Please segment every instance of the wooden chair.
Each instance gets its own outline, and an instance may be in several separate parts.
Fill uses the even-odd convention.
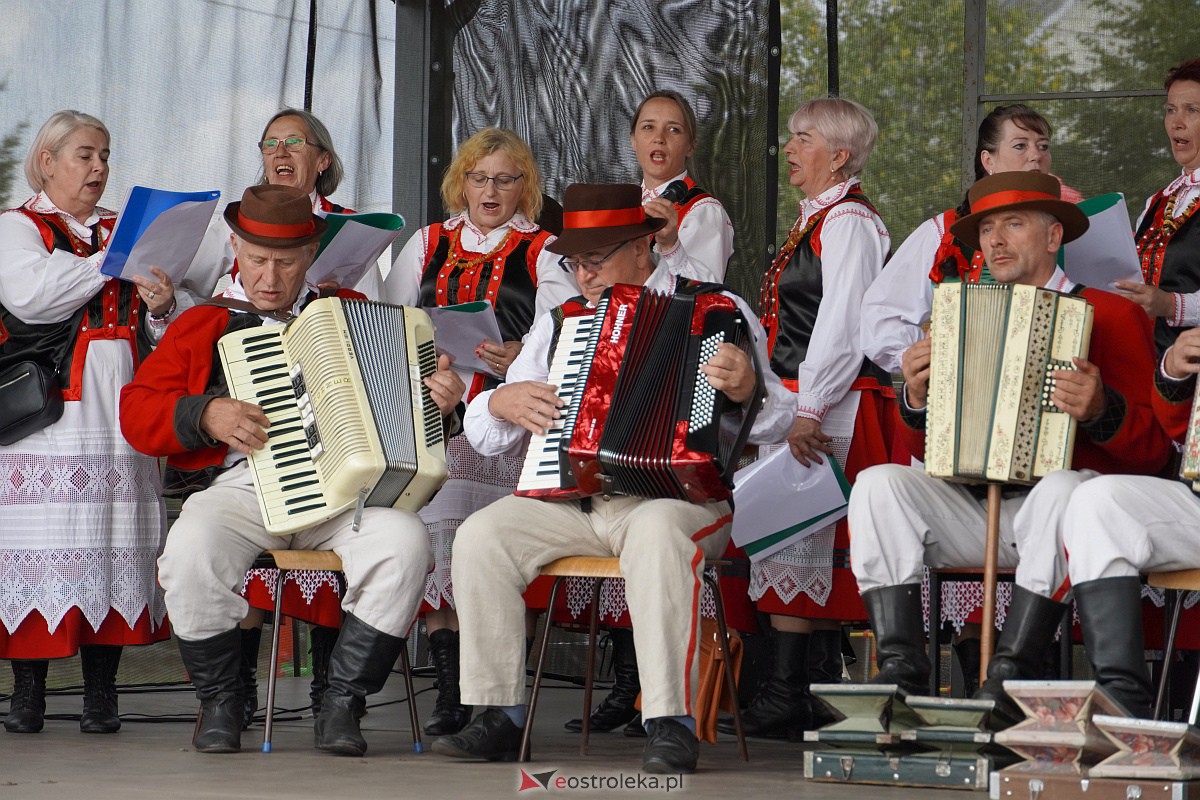
[[[275,615],[272,630],[272,639],[262,752],[270,754],[272,747],[273,719],[280,650],[280,638],[282,613],[283,585],[287,572],[299,570],[342,572],[342,563],[339,556],[333,551],[275,549],[264,551],[253,566],[257,568],[277,568],[278,574],[275,589]],[[419,753],[423,751],[420,726],[415,705],[415,693],[406,645],[400,652],[401,668],[403,672],[409,708],[414,752]]]
[[[982,582],[984,570],[980,568],[929,568],[929,627],[928,652],[931,665],[929,692],[930,696],[939,696],[941,680],[940,646],[941,642],[941,583],[967,581]],[[1060,679],[1067,680],[1071,675],[1072,638],[1070,621],[1067,617],[1060,636]],[[997,573],[997,582],[1015,582],[1015,569],[999,569]],[[986,678],[986,674],[980,674],[980,685]]]
[[[1157,692],[1153,713],[1153,719],[1161,719],[1165,709],[1167,691],[1173,659],[1179,622],[1183,605],[1182,591],[1200,591],[1200,568],[1173,572],[1153,573],[1148,575],[1147,582],[1150,586],[1164,589],[1166,593],[1165,611],[1169,619],[1162,672]],[[1200,711],[1200,676],[1198,676],[1187,721],[1191,724],[1196,724],[1198,711]]]
[[[540,575],[554,577],[549,599],[547,615],[552,615],[562,581],[567,577],[597,578],[592,596],[582,720],[581,755],[587,755],[590,731],[590,717],[592,709],[593,680],[599,623],[600,592],[604,579],[622,579],[619,557],[570,556],[558,559],[543,566]],[[538,649],[538,655],[530,698],[526,723],[522,737],[519,760],[523,762],[529,761],[531,732],[541,686],[552,625],[548,616]],[[710,573],[707,567],[723,565],[729,563],[712,559],[706,566],[703,579],[712,589],[716,605],[717,621],[720,634],[719,645],[724,653],[729,653],[729,635],[721,592],[716,576]],[[737,688],[731,669],[725,669],[725,688],[734,699],[734,721],[742,761],[749,761],[740,710],[736,702]]]

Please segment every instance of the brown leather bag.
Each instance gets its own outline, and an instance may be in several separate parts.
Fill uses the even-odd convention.
[[[720,633],[716,621],[704,618],[701,627],[701,639],[699,661],[699,675],[695,708],[698,739],[714,744],[717,740],[716,722],[721,711],[733,713],[737,699],[736,693],[731,697],[726,685],[725,671],[732,668],[735,687],[739,679],[743,653],[742,642],[737,632],[731,629],[728,655],[719,644]]]

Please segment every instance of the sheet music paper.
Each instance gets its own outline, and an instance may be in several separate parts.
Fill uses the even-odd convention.
[[[325,218],[329,226],[324,236],[316,257],[307,272],[308,282],[318,284],[331,281],[348,288],[356,286],[369,269],[398,236],[405,224],[403,218],[395,214],[380,212],[376,213],[348,214],[329,213]]]
[[[1077,205],[1089,216],[1090,227],[1080,238],[1063,246],[1060,254],[1064,261],[1065,272],[1072,281],[1088,286],[1112,291],[1115,287],[1115,281],[1120,280],[1142,283],[1143,279],[1135,241],[1124,196],[1120,193],[1111,193],[1086,199]]]
[[[467,303],[426,309],[434,326],[436,346],[439,354],[445,353],[450,355],[455,370],[463,373],[480,372],[502,379],[490,365],[476,355],[475,351],[486,339],[499,344],[503,342],[492,305],[484,300]]]
[[[732,535],[734,544],[744,548],[751,561],[758,561],[799,541],[846,516],[850,486],[835,459],[823,454],[823,463],[805,467],[796,460],[786,445],[734,474],[734,512]]]
[[[220,191],[178,192],[133,186],[127,195],[100,267],[103,274],[129,281],[137,275],[157,280],[150,272],[150,266],[160,267],[176,284],[184,277],[205,235],[220,195]]]

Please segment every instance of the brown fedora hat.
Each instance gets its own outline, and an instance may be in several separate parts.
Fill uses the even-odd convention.
[[[1089,221],[1086,215],[1077,205],[1061,199],[1061,185],[1056,177],[1043,173],[1026,171],[996,172],[977,181],[967,193],[971,212],[951,225],[951,232],[963,242],[974,249],[980,249],[978,226],[984,217],[1006,210],[1041,210],[1054,216],[1063,226],[1063,244],[1075,240],[1089,228]]]
[[[246,241],[267,247],[285,249],[303,246],[320,240],[329,223],[313,213],[311,197],[297,187],[263,184],[247,187],[240,202],[230,202],[224,211],[224,218],[234,232]]]
[[[576,183],[567,187],[563,201],[563,232],[546,249],[559,255],[570,256],[614,245],[656,232],[666,224],[666,220],[646,215],[641,203],[641,188],[632,184],[588,184]]]

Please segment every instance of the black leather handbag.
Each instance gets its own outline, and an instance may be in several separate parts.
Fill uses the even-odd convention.
[[[63,414],[64,406],[60,383],[56,373],[33,361],[20,361],[0,371],[0,445],[10,445],[31,434],[58,421]]]

